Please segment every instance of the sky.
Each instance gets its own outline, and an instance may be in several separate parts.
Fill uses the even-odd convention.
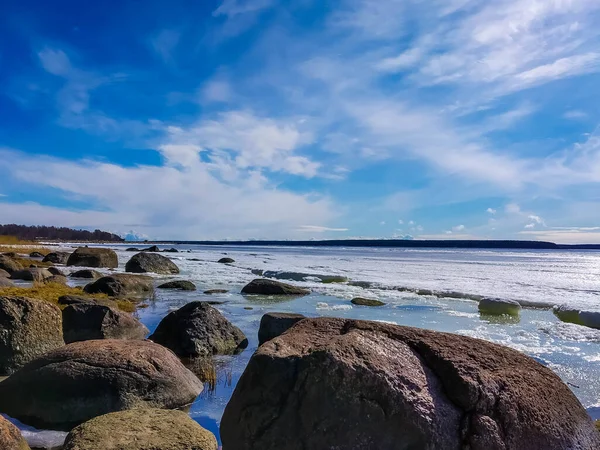
[[[38,224],[108,230],[131,238],[168,239],[339,239],[355,237],[422,239],[527,239],[571,243],[600,243],[600,2],[593,0],[170,0],[107,0],[102,2],[10,0],[3,3],[0,18],[0,223]]]

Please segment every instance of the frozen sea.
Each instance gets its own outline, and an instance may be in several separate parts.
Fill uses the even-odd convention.
[[[548,305],[568,304],[581,309],[600,310],[600,251],[403,249],[373,248],[247,247],[167,245],[160,248],[177,248],[180,253],[164,253],[180,267],[181,273],[175,277],[156,276],[157,280],[186,279],[196,283],[198,292],[184,292],[159,290],[147,308],[138,311],[139,318],[152,332],[167,312],[194,300],[217,300],[225,302],[216,307],[233,323],[242,329],[249,339],[249,347],[237,356],[217,357],[218,376],[216,386],[207,386],[190,410],[190,416],[219,437],[219,421],[233,390],[249,359],[258,346],[257,333],[261,316],[270,311],[295,312],[310,316],[331,316],[373,320],[462,334],[502,344],[524,352],[555,371],[569,386],[592,415],[600,417],[600,330],[559,322]],[[290,272],[296,280],[291,282],[311,289],[312,295],[283,301],[240,295],[240,289],[257,276],[251,270],[279,271]],[[487,319],[478,315],[477,302],[466,298],[477,295],[514,299],[539,308],[525,308],[518,323]],[[351,305],[350,300],[357,296],[380,299],[386,306],[374,308]],[[324,284],[318,279],[297,274],[320,275],[338,275],[348,278],[351,282]],[[110,245],[119,255],[120,271],[133,253],[124,251],[129,245]],[[418,289],[449,293],[452,298],[416,294],[408,290]],[[207,296],[201,292],[208,289],[229,289],[227,294]],[[31,439],[60,439],[60,435],[38,436],[30,431]],[[216,263],[224,255],[233,258],[236,262],[230,265]]]

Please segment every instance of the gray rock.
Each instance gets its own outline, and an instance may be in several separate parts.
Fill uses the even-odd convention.
[[[125,268],[126,272],[137,273],[144,273],[151,272],[161,274],[175,274],[179,273],[179,267],[169,259],[159,254],[147,252],[142,252],[133,256],[127,263]]]
[[[143,297],[150,296],[154,293],[153,281],[151,277],[141,275],[121,274],[112,274],[114,275],[105,276],[85,286],[84,291],[91,294],[99,293],[103,293],[113,297],[125,297],[129,296],[138,297]]]
[[[185,280],[178,280],[174,281],[167,282],[162,284],[157,287],[159,289],[175,289],[187,291],[196,291],[196,286],[192,282]]]
[[[48,254],[43,258],[43,262],[49,262],[55,264],[66,264],[70,255],[70,253],[66,252],[52,252]]]
[[[262,279],[255,279],[245,286],[242,290],[243,294],[277,295],[306,295],[310,294],[310,290],[272,280]]]
[[[222,417],[220,428],[223,450],[319,449],[438,450],[535,450],[600,449],[600,435],[585,410],[571,391],[552,371],[520,352],[488,342],[467,337],[421,329],[371,322],[329,318],[304,319],[282,335],[261,345],[251,359],[238,383]]]
[[[266,271],[261,275],[269,278],[282,279],[286,280],[299,281],[304,281],[308,279],[315,279],[319,280],[323,283],[340,283],[347,282],[348,278],[344,276],[338,275],[332,275],[314,274],[295,272],[271,271]]]
[[[160,252],[160,250],[158,246],[155,245],[141,250],[143,252]]]
[[[0,269],[0,278],[8,278],[10,277],[10,273],[3,269]]]
[[[56,306],[44,301],[18,297],[0,297],[0,375],[10,374],[37,357],[49,351],[64,345],[62,330],[61,312]]]
[[[17,271],[16,271],[11,274],[11,279],[30,281],[37,282],[42,282],[49,278],[53,276],[51,272],[47,269],[43,268],[29,268]]]
[[[65,286],[68,282],[68,281],[66,277],[61,275],[52,275],[51,277],[47,278],[46,278],[42,281],[47,284],[50,283],[64,284]]]
[[[103,274],[95,270],[89,269],[83,269],[74,272],[70,274],[70,277],[74,278],[95,279],[102,278]]]
[[[368,299],[360,297],[357,297],[351,300],[351,304],[362,306],[377,307],[386,305],[385,304],[385,303],[375,299]]]
[[[235,262],[235,260],[234,259],[227,257],[225,257],[218,260],[218,263],[226,264],[230,264]]]
[[[1,277],[0,278],[0,287],[14,287],[15,285],[14,283],[7,278]]]
[[[597,329],[600,329],[600,311],[596,310],[582,310],[565,305],[561,305],[553,307],[553,312],[561,321]]]
[[[298,322],[306,318],[304,315],[292,313],[282,313],[273,312],[264,314],[261,320],[258,335],[260,345],[282,334]]]
[[[56,267],[48,267],[47,270],[53,275],[57,276],[61,276],[65,277],[66,275],[61,270]]]
[[[494,315],[501,315],[520,316],[521,306],[517,301],[505,299],[493,298],[484,298],[479,301],[478,309],[481,314]]]
[[[110,307],[91,303],[79,303],[67,306],[62,312],[63,324],[63,332],[65,343],[97,339],[144,339],[150,331],[136,319],[130,315],[126,313]]]
[[[67,261],[67,266],[78,266],[98,268],[118,268],[118,256],[112,249],[106,248],[102,248],[80,247],[73,252],[69,257]]]
[[[203,293],[207,295],[222,294],[228,293],[229,291],[225,289],[211,289],[203,292]]]
[[[29,255],[30,258],[42,258],[42,260],[45,256],[45,255],[39,252],[35,251],[33,253],[32,251]]]
[[[230,323],[221,313],[206,302],[191,302],[176,311],[171,312],[160,322],[153,335],[149,339],[170,349],[178,355],[184,357],[202,357],[220,354],[233,354],[248,346],[248,342],[242,331]]]
[[[0,255],[0,269],[1,269],[11,274],[16,271],[23,270],[24,268],[21,264],[10,257],[2,255]]]
[[[0,383],[0,410],[12,417],[38,428],[60,429],[69,430],[83,422],[107,413],[138,408],[155,408],[174,409],[192,403],[204,387],[199,379],[181,363],[177,357],[167,349],[150,341],[136,340],[93,340],[73,343],[47,353],[28,364],[12,376]]]

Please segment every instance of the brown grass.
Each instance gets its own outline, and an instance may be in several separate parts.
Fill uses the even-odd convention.
[[[49,302],[55,304],[61,308],[65,307],[62,305],[58,305],[58,299],[64,295],[68,295],[79,296],[97,300],[110,299],[106,294],[91,294],[85,293],[81,287],[73,287],[58,283],[34,283],[32,287],[22,287],[18,286],[12,287],[0,287],[0,296],[20,296]],[[132,302],[126,300],[114,299],[119,309],[126,312],[134,312],[136,308]]]
[[[28,254],[35,251],[45,255],[51,252],[51,249],[38,245],[40,244],[34,241],[30,241],[22,240],[12,236],[0,236],[0,253],[10,252],[14,252],[24,254]]]

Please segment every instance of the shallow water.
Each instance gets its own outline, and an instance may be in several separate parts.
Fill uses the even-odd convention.
[[[215,386],[208,386],[191,407],[190,416],[217,435],[220,417],[246,364],[258,345],[257,332],[261,316],[268,311],[298,312],[310,316],[331,316],[375,320],[467,335],[503,344],[524,352],[551,368],[568,384],[591,414],[600,410],[600,331],[561,322],[548,310],[524,309],[518,324],[479,316],[476,302],[465,299],[417,295],[397,288],[427,289],[506,298],[541,304],[566,304],[587,309],[600,309],[600,252],[513,251],[404,249],[387,249],[216,247],[187,246],[175,246],[185,253],[163,253],[172,258],[182,271],[178,277],[156,277],[160,279],[189,279],[198,286],[198,292],[157,291],[156,298],[137,314],[151,332],[168,312],[193,300],[217,300],[226,302],[216,307],[232,322],[243,330],[249,340],[249,347],[239,355],[218,358],[218,378]],[[293,282],[311,288],[313,295],[283,301],[245,297],[239,294],[243,285],[258,276],[251,273],[252,269],[270,270],[325,275],[343,275],[351,280],[375,283],[368,289],[343,283],[322,284],[318,279]],[[349,300],[357,296],[379,299],[387,303],[384,307],[372,308],[352,305]],[[207,296],[201,291],[216,288],[229,289],[231,293]],[[215,263],[226,254],[237,261],[231,265]],[[118,250],[121,268],[132,254]]]

